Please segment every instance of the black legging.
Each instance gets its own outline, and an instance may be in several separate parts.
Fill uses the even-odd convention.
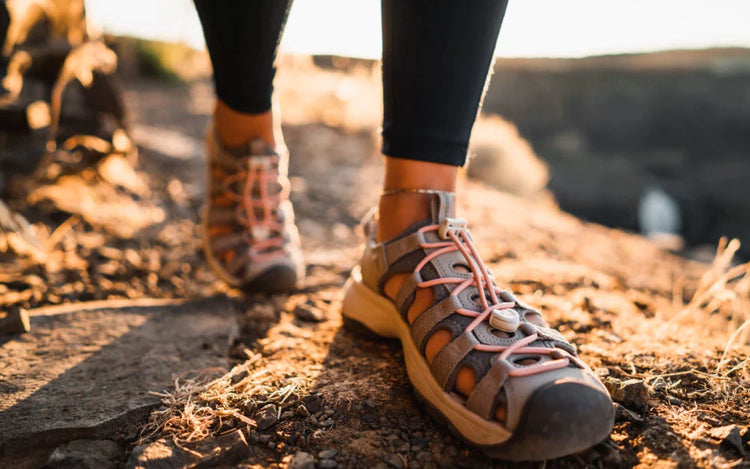
[[[384,104],[383,135],[383,153],[387,156],[460,166],[464,164],[470,135],[492,62],[496,42],[508,0],[382,0],[383,34],[383,92]],[[292,0],[195,0],[214,70],[216,94],[229,107],[243,113],[262,113],[270,109],[275,56]]]

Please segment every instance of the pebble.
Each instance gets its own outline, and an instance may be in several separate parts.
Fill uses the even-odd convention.
[[[648,408],[649,391],[642,380],[635,379],[631,379],[623,381],[608,376],[603,382],[611,394],[612,399],[627,407],[639,410]]]
[[[332,419],[326,419],[322,421],[318,424],[322,427],[329,427],[331,426],[336,422]]]
[[[281,420],[287,420],[292,419],[296,412],[289,410],[287,411],[282,412],[281,416]]]
[[[315,394],[311,394],[302,398],[303,404],[311,414],[319,411],[322,405],[321,397]]]
[[[367,399],[366,401],[365,399],[365,404],[372,409],[376,408],[377,406],[377,404],[375,400],[371,399]]]
[[[416,456],[417,461],[425,463],[431,460],[431,454],[425,451],[419,452]]]
[[[269,428],[274,425],[277,421],[278,417],[278,412],[276,407],[272,404],[268,404],[262,408],[256,413],[255,418],[259,430],[264,430]]]
[[[616,421],[628,420],[633,422],[640,423],[644,422],[644,419],[640,415],[633,411],[616,402],[614,402],[616,413]]]
[[[318,467],[322,469],[331,469],[335,468],[339,465],[338,464],[335,460],[331,459],[324,459],[319,462]]]
[[[331,459],[335,458],[338,454],[338,451],[335,449],[327,449],[320,451],[318,454],[318,458],[323,459]]]
[[[397,455],[395,454],[391,454],[389,458],[387,460],[388,465],[392,467],[397,469],[401,469],[404,467],[402,459]]]
[[[260,443],[264,444],[264,445],[269,443],[271,438],[271,436],[267,434],[263,434],[265,435],[260,435],[258,439],[259,439]]]
[[[419,447],[419,448],[426,447],[428,443],[424,438],[412,438],[410,441],[412,446]]]
[[[294,316],[298,319],[302,321],[319,323],[325,320],[324,314],[318,309],[311,305],[307,303],[303,303],[298,305],[297,305],[293,311]]]
[[[726,448],[730,448],[737,452],[740,455],[744,457],[745,453],[742,438],[740,432],[740,428],[736,425],[728,425],[723,427],[713,428],[708,432],[710,436],[719,440],[722,447]]]
[[[310,454],[305,452],[299,451],[293,456],[288,465],[288,469],[315,469],[315,463],[313,458]]]
[[[236,374],[231,377],[231,384],[234,385],[238,383],[248,376],[248,371],[246,370],[242,370],[242,371]]]
[[[30,331],[30,322],[28,312],[22,308],[12,308],[4,318],[0,318],[0,336],[24,333]]]
[[[273,306],[267,303],[254,303],[246,314],[248,318],[261,322],[270,322],[276,320],[276,314]]]
[[[303,418],[306,418],[310,416],[310,412],[309,411],[305,405],[301,404],[296,408],[295,413],[296,415]]]

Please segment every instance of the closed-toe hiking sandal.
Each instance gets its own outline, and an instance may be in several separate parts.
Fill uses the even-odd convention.
[[[304,266],[292,206],[289,200],[289,181],[287,177],[287,154],[277,151],[260,139],[255,139],[243,148],[229,150],[223,147],[217,138],[215,130],[211,128],[206,135],[207,163],[207,200],[203,215],[203,230],[205,253],[211,267],[227,284],[253,292],[276,292],[293,290],[304,275]]]
[[[489,456],[510,460],[545,460],[575,453],[594,445],[608,436],[614,423],[614,409],[608,392],[589,367],[578,358],[574,347],[557,331],[548,327],[539,312],[495,285],[493,276],[480,259],[464,220],[454,218],[452,194],[438,193],[433,196],[432,218],[415,225],[390,241],[378,244],[374,238],[374,221],[365,221],[367,237],[364,256],[347,283],[342,313],[347,326],[367,330],[380,336],[401,339],[408,376],[418,395],[437,419],[448,424],[462,439],[482,448]],[[426,296],[431,307],[417,312],[410,309],[416,298]],[[386,286],[395,276],[404,279],[396,296]],[[440,349],[427,344],[438,333],[447,344]],[[475,385],[457,390],[458,375]]]

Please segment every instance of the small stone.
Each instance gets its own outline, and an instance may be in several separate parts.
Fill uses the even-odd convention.
[[[298,319],[302,321],[319,323],[325,320],[324,314],[318,309],[311,305],[307,303],[303,303],[298,305],[297,305],[293,311],[294,316]]]
[[[410,446],[408,442],[405,442],[399,446],[396,450],[399,453],[408,453],[410,450]]]
[[[311,414],[318,412],[321,409],[322,403],[320,396],[316,394],[312,394],[301,398],[304,405]]]
[[[325,419],[319,423],[320,426],[326,428],[331,426],[336,422],[332,419]]]
[[[306,418],[310,416],[310,412],[309,411],[305,405],[301,404],[296,408],[295,413],[296,415],[303,418]]]
[[[293,456],[288,465],[288,469],[314,469],[315,465],[313,457],[308,453],[300,451]]]
[[[256,431],[252,431],[250,434],[249,439],[250,442],[254,444],[254,443],[258,443],[260,439],[259,438],[260,435]]]
[[[426,462],[431,460],[431,454],[425,451],[421,451],[423,452],[419,452],[416,456],[417,461],[422,462]]]
[[[722,427],[714,428],[709,431],[710,436],[720,441],[720,446],[726,449],[731,449],[735,451],[740,455],[744,457],[745,453],[743,446],[743,441],[740,432],[740,428],[736,425],[728,425]]]
[[[272,404],[268,404],[259,410],[256,414],[255,419],[259,430],[264,430],[269,428],[274,425],[277,421],[278,417],[278,411],[276,407]]]
[[[610,377],[608,377],[603,381],[611,395],[613,400],[618,402],[627,407],[639,410],[646,409],[648,405],[649,392],[643,381],[636,379],[631,379],[623,381]]]
[[[246,370],[242,370],[242,371],[236,374],[231,377],[231,384],[234,385],[238,383],[248,376],[248,371]]]
[[[296,412],[289,410],[287,411],[282,412],[281,416],[281,420],[287,420],[292,419]]]
[[[75,440],[68,443],[58,446],[49,457],[47,465],[53,467],[74,467],[90,469],[108,468],[112,468],[116,467],[118,460],[125,451],[116,443],[109,440]]]
[[[0,318],[0,336],[25,333],[30,331],[30,322],[28,312],[22,308],[11,308],[4,318]]]
[[[338,464],[335,460],[331,459],[324,459],[319,462],[318,467],[322,469],[331,469],[335,468],[339,465]]]
[[[369,408],[374,409],[377,407],[377,403],[375,400],[371,399],[367,399],[366,401],[365,399],[365,403]]]
[[[267,434],[262,434],[264,435],[260,435],[259,438],[260,443],[265,445],[269,443],[271,439],[271,436]]]
[[[403,460],[396,454],[391,454],[387,460],[388,465],[392,467],[397,469],[401,469],[404,467]]]
[[[426,447],[428,443],[424,438],[412,438],[410,441],[412,446],[418,447],[421,448]]]
[[[338,451],[335,449],[327,449],[320,451],[318,454],[318,458],[323,459],[331,459],[335,458],[338,454]]]
[[[616,412],[616,421],[620,421],[625,420],[638,423],[642,423],[644,421],[642,417],[638,414],[628,409],[620,404],[616,402],[614,404]]]
[[[276,320],[276,313],[272,305],[267,303],[260,302],[253,304],[246,314],[248,318],[260,322],[270,322]]]

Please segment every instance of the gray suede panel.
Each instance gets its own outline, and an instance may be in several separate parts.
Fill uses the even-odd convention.
[[[432,214],[433,222],[439,224],[446,218],[451,218],[455,217],[455,203],[453,195],[449,193],[440,192],[433,195],[432,208]]]
[[[413,272],[403,283],[397,295],[395,303],[397,309],[403,315],[410,305],[412,303],[415,292],[422,280],[421,272]]]
[[[457,297],[453,296],[449,296],[428,309],[417,317],[411,327],[412,337],[418,349],[423,352],[428,338],[432,335],[437,325],[446,318],[454,314],[457,308],[462,307]]]
[[[464,332],[447,345],[437,354],[432,363],[431,368],[433,375],[444,390],[451,391],[455,381],[455,376],[458,370],[458,365],[463,359],[479,342],[471,332]]]
[[[498,359],[494,360],[490,368],[479,381],[470,395],[466,404],[467,408],[485,419],[491,419],[497,399],[498,390],[502,388],[509,376],[509,372],[513,367],[507,360]]]
[[[425,242],[423,234],[417,231],[407,236],[388,243],[385,246],[385,259],[387,264],[392,264],[402,257],[415,251],[423,249],[419,246]]]

